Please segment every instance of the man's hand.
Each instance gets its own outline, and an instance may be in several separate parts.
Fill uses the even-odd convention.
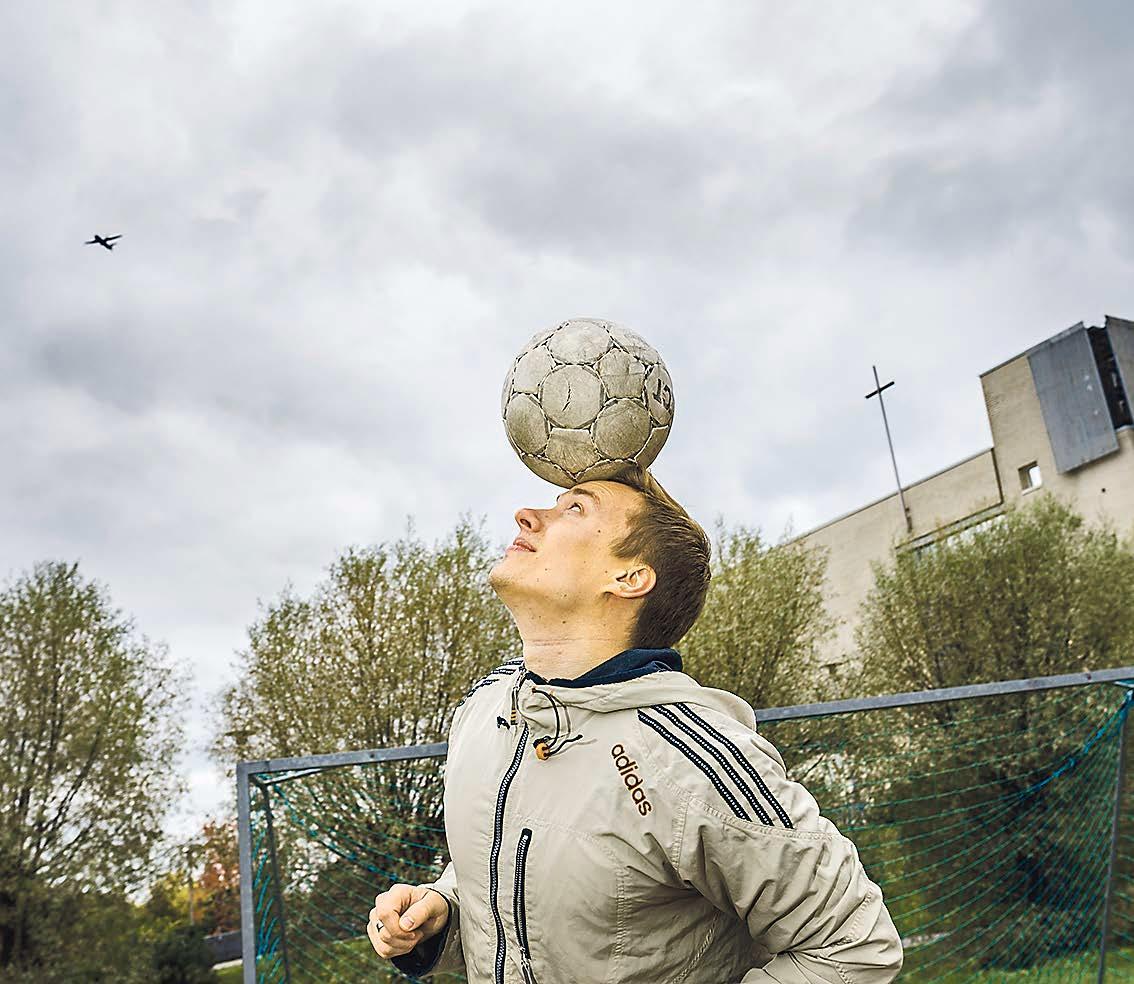
[[[395,884],[386,892],[376,896],[374,908],[370,911],[367,934],[377,954],[386,959],[410,952],[418,943],[435,935],[443,929],[449,919],[449,904],[441,894],[432,889],[404,884]]]

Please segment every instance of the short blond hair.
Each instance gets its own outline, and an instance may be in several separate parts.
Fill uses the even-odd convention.
[[[662,486],[648,470],[635,463],[627,466],[606,480],[626,485],[641,494],[641,506],[627,515],[627,533],[611,544],[611,553],[619,560],[640,560],[655,569],[656,584],[645,596],[631,635],[629,648],[667,648],[675,646],[690,630],[704,607],[710,581],[711,543],[704,530]]]

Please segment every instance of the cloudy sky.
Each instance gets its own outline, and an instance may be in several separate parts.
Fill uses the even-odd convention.
[[[411,514],[426,543],[443,538],[467,509],[502,546],[514,536],[519,505],[549,506],[559,490],[530,474],[509,448],[499,416],[500,387],[513,355],[535,331],[573,316],[607,317],[638,331],[661,352],[675,381],[675,429],[653,472],[706,528],[719,516],[776,537],[809,529],[892,491],[893,475],[876,401],[864,401],[879,365],[902,479],[910,483],[991,445],[978,374],[1072,324],[1134,314],[1134,7],[1128,2],[977,2],[559,4],[310,2],[52,3],[18,0],[0,5],[0,168],[1,438],[0,539],[5,579],[44,559],[71,559],[196,677],[183,828],[232,802],[204,757],[206,698],[228,679],[247,626],[289,580],[306,593],[346,545],[397,539]],[[94,233],[124,235],[115,252],[82,245]]]

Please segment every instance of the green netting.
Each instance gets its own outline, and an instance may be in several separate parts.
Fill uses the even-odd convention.
[[[1117,786],[1122,741],[1130,764],[1134,727],[1123,728],[1134,693],[1127,685],[1091,685],[764,723],[759,728],[781,751],[791,777],[804,784],[837,826],[854,841],[866,870],[881,886],[905,947],[904,982],[1097,981],[1104,917],[1109,902],[1105,982],[1134,981],[1134,785]],[[433,758],[251,776],[251,837],[258,982],[378,982],[408,979],[375,955],[364,932],[373,897],[395,882],[420,883],[437,877],[446,860],[442,803],[444,760]]]

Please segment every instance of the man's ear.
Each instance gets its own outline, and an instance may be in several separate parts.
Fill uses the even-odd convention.
[[[653,588],[656,582],[656,576],[653,568],[648,565],[644,564],[629,569],[617,576],[616,580],[629,589],[619,593],[620,598],[636,598],[644,596]]]

